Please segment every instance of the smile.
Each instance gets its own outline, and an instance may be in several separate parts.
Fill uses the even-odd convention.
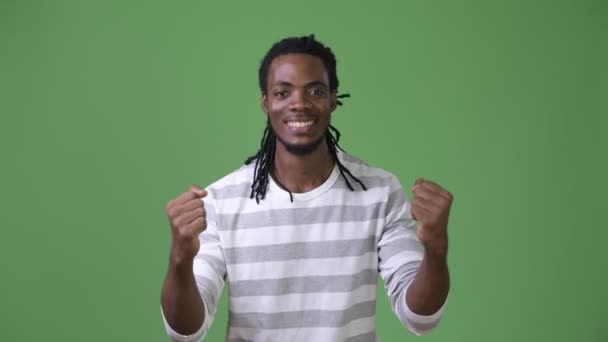
[[[287,121],[287,124],[289,127],[298,128],[311,126],[314,122],[314,120],[311,120],[307,121]]]

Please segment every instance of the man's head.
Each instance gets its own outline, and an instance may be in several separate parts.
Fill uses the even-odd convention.
[[[299,155],[311,154],[323,142],[329,128],[331,116],[337,105],[336,95],[339,82],[336,71],[336,60],[332,51],[319,42],[312,36],[286,38],[274,44],[262,60],[259,70],[259,84],[262,96],[262,107],[267,116],[271,129],[280,143],[285,147],[288,152]]]
[[[259,83],[262,96],[262,107],[268,118],[267,123],[258,152],[246,160],[245,165],[255,161],[255,169],[251,195],[258,202],[265,197],[269,176],[274,173],[274,161],[277,144],[281,144],[288,153],[299,155],[310,154],[322,146],[332,155],[348,187],[355,191],[346,176],[347,174],[365,189],[365,185],[358,179],[338,160],[337,153],[340,132],[330,124],[332,113],[341,102],[337,99],[350,95],[337,95],[339,83],[336,70],[336,60],[333,52],[315,39],[314,35],[286,38],[274,44],[262,60],[259,70]]]

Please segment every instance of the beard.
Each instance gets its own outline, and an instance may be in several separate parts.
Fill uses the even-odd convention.
[[[308,144],[291,144],[285,141],[281,138],[275,133],[275,136],[280,143],[285,147],[288,152],[294,155],[299,156],[305,156],[310,154],[317,150],[326,137],[326,134],[323,135],[318,139]]]

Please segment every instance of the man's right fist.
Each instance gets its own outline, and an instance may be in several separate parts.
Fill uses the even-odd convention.
[[[165,208],[171,224],[172,236],[171,261],[178,263],[189,262],[193,260],[200,248],[199,236],[206,228],[206,214],[202,199],[207,195],[207,191],[193,185],[189,190],[169,202]]]

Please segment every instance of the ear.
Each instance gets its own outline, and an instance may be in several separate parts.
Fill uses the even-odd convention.
[[[332,91],[331,98],[330,102],[331,100],[330,108],[331,108],[330,112],[332,112],[336,110],[337,106],[337,97],[336,91]]]
[[[268,114],[268,99],[267,94],[262,94],[261,101],[261,106],[263,111],[267,114]]]

